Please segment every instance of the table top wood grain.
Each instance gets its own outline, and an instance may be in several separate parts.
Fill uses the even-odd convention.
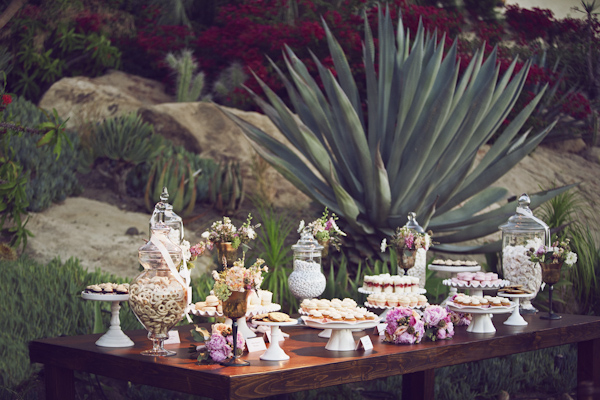
[[[494,315],[493,322],[498,332],[486,334],[467,333],[465,327],[456,327],[454,339],[433,342],[426,340],[416,345],[395,345],[383,342],[382,337],[375,335],[373,329],[354,333],[355,340],[369,334],[374,346],[371,351],[329,351],[325,349],[326,339],[317,336],[320,331],[304,326],[285,327],[281,329],[291,335],[280,345],[291,358],[286,361],[264,361],[259,359],[261,352],[245,353],[242,357],[252,365],[244,367],[225,367],[218,364],[199,364],[189,354],[189,347],[193,340],[190,333],[191,325],[177,327],[180,333],[181,344],[164,346],[178,353],[171,357],[152,357],[139,355],[141,351],[152,347],[145,330],[127,331],[127,335],[136,343],[131,348],[105,348],[94,345],[100,334],[41,339],[30,342],[30,361],[78,371],[82,371],[153,386],[220,399],[256,398],[319,388],[435,369],[442,367],[566,344],[600,339],[600,317],[569,315],[562,315],[563,319],[554,321],[540,319],[540,314],[524,316],[529,325],[521,327],[503,325],[507,315]]]

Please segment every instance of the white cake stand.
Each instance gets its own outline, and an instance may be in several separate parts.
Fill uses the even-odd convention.
[[[265,306],[261,306],[252,310],[248,310],[244,316],[237,319],[238,328],[238,332],[241,333],[244,339],[253,338],[257,336],[255,332],[250,329],[247,324],[247,318],[263,313],[274,312],[281,310],[281,305],[274,303],[270,304]],[[199,316],[222,317],[223,313],[216,311],[210,311],[196,310],[192,304],[189,308],[191,314]],[[225,324],[232,325],[232,321],[230,318],[226,318]]]
[[[331,329],[331,336],[325,347],[327,350],[334,351],[344,351],[355,350],[356,344],[352,332],[355,331],[361,331],[366,329],[373,328],[378,325],[380,319],[356,322],[318,322],[302,315],[302,318],[307,326],[319,329]]]
[[[474,286],[470,284],[461,284],[454,282],[450,279],[446,279],[441,282],[445,285],[456,288],[468,289],[471,296],[483,297],[483,290],[497,290],[505,286],[510,285],[510,281],[506,280],[501,280],[500,284],[493,285],[486,282],[485,281],[477,286]]]
[[[361,287],[357,289],[359,293],[368,294],[385,293],[383,292],[376,292],[370,291]],[[403,293],[398,293],[401,294],[425,294],[427,293],[426,289],[422,288],[419,288],[417,292]]]
[[[502,306],[485,308],[465,306],[456,306],[453,302],[448,302],[447,305],[449,309],[456,312],[469,313],[472,315],[472,320],[467,329],[467,332],[476,333],[494,333],[496,330],[492,322],[491,315],[496,314],[504,314],[512,312],[516,305],[517,304],[512,302],[510,306]]]
[[[474,266],[450,266],[444,265],[430,264],[428,267],[429,270],[440,272],[450,272],[456,274],[462,272],[477,272],[481,270],[481,266],[478,265]],[[448,297],[439,305],[444,306],[457,294],[457,288],[451,286],[450,288]]]
[[[282,331],[280,330],[280,326],[291,326],[299,324],[298,323],[297,319],[292,321],[284,322],[276,322],[254,321],[255,324],[261,326],[267,326],[271,327],[271,338],[269,346],[264,354],[263,353],[260,357],[261,360],[270,361],[284,361],[290,358],[284,351],[280,346],[279,342],[283,339]]]
[[[86,300],[97,301],[107,301],[111,302],[111,313],[110,326],[107,332],[96,341],[95,344],[102,347],[129,347],[134,345],[134,343],[122,330],[120,324],[120,319],[119,314],[121,301],[127,301],[129,298],[129,294],[98,294],[82,292],[82,298]]]
[[[528,322],[521,316],[519,308],[519,298],[530,297],[533,295],[531,293],[525,294],[510,294],[502,292],[498,292],[498,296],[510,298],[514,298],[515,300],[516,306],[511,315],[504,323],[505,325],[518,326],[523,326],[528,325]]]

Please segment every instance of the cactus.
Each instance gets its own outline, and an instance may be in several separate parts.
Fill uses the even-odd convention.
[[[216,209],[225,214],[239,209],[244,199],[244,186],[243,177],[240,170],[240,166],[238,162],[226,161],[213,173],[210,185],[210,202]]]
[[[177,81],[176,96],[178,102],[191,102],[199,100],[204,86],[205,74],[202,72],[196,73],[198,66],[196,62],[193,59],[191,50],[183,49],[178,57],[172,53],[168,53],[165,59],[170,68],[174,70],[176,74],[176,83]]]

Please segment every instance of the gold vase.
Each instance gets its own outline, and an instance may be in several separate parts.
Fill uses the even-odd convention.
[[[234,261],[236,261],[238,257],[238,248],[234,248],[232,242],[223,242],[219,243],[214,243],[217,250],[218,264],[218,270],[222,270],[224,267],[229,268],[233,266]]]
[[[235,319],[245,316],[247,309],[248,296],[251,292],[247,290],[243,292],[239,291],[233,291],[230,296],[227,300],[223,301],[223,315],[228,318]]]
[[[414,267],[416,259],[416,255],[417,251],[415,250],[410,250],[402,248],[397,248],[397,261],[398,267],[402,268],[405,272]]]
[[[327,257],[329,253],[330,243],[330,239],[325,239],[327,240],[317,240],[320,245],[323,246],[322,253],[322,258],[326,258]]]
[[[561,270],[563,263],[543,263],[539,262],[542,272],[542,280],[549,285],[549,308],[548,315],[544,315],[540,316],[541,319],[554,320],[561,319],[561,316],[553,312],[553,305],[552,301],[553,289],[553,285],[557,283],[560,279]]]
[[[543,263],[539,262],[542,272],[542,281],[550,285],[556,284],[560,280],[561,270],[563,263]]]

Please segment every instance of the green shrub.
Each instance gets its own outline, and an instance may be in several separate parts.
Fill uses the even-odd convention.
[[[23,173],[27,175],[29,179],[25,185],[26,196],[29,204],[27,210],[37,212],[44,210],[54,202],[63,201],[67,196],[80,194],[82,188],[75,173],[79,163],[78,154],[79,142],[78,135],[72,132],[66,133],[73,146],[66,145],[62,146],[60,157],[56,157],[52,147],[48,146],[38,146],[38,141],[42,138],[39,133],[25,131],[12,134],[9,139],[9,146],[14,150],[14,160],[23,167]],[[15,98],[5,111],[3,118],[21,126],[34,127],[52,120],[43,111],[32,103],[22,98]]]
[[[13,388],[30,377],[37,368],[29,363],[28,342],[35,339],[65,335],[76,335],[92,333],[94,318],[94,302],[83,300],[80,296],[81,291],[89,284],[105,282],[123,282],[124,280],[99,271],[92,273],[85,271],[76,259],[70,259],[63,264],[59,259],[55,259],[46,265],[42,265],[23,256],[16,261],[0,261],[0,318],[3,328],[0,332],[0,387]],[[130,311],[128,304],[122,304],[120,315],[123,329],[141,328],[135,317]],[[109,327],[110,312],[103,315],[104,327]],[[109,310],[109,303],[102,302],[103,309]]]
[[[124,196],[127,192],[126,185],[128,174],[135,166],[155,157],[163,150],[165,146],[163,137],[154,133],[153,125],[146,123],[134,112],[129,114],[105,120],[96,127],[95,131],[91,134],[89,142],[98,171],[108,177],[114,178],[117,192]]]
[[[163,187],[167,187],[172,205],[177,213],[183,212],[182,216],[188,214],[193,210],[195,205],[209,200],[210,179],[219,166],[212,159],[202,158],[198,154],[187,151],[183,146],[174,146],[169,142],[158,156],[149,162],[136,168],[130,181],[138,189],[143,182],[144,186],[141,190],[144,194],[147,210],[153,210],[155,202],[159,202]]]

